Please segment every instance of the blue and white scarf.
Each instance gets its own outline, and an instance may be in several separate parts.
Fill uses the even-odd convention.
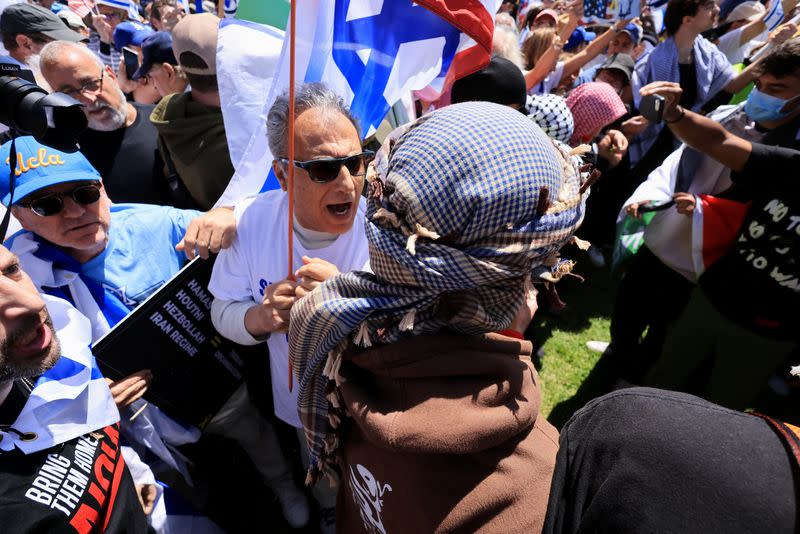
[[[725,56],[717,47],[703,37],[697,36],[693,46],[693,57],[697,81],[697,98],[691,110],[697,111],[711,98],[724,88],[737,75]],[[632,86],[635,105],[638,109],[641,100],[640,89],[651,82],[660,81],[680,82],[678,49],[673,37],[669,37],[654,49],[645,60],[637,63],[632,79]],[[631,165],[635,165],[653,145],[664,126],[662,123],[651,125],[631,142],[629,150],[631,157]]]
[[[131,311],[114,293],[95,280],[82,274],[80,264],[55,246],[30,232],[24,231],[14,235],[9,249],[19,256],[23,267],[42,293],[64,299],[75,306],[91,322],[91,333],[90,344],[101,338]],[[196,427],[184,425],[170,418],[155,406],[149,405],[132,421],[127,419],[146,405],[146,401],[140,399],[124,410],[125,422],[121,429],[133,448],[143,457],[148,451],[163,461],[167,466],[180,472],[186,479],[190,480],[186,459],[175,447],[188,443],[197,442],[201,433]]]
[[[506,329],[523,302],[525,282],[537,266],[557,267],[559,250],[570,238],[582,220],[586,196],[579,171],[567,153],[555,145],[531,120],[510,108],[485,102],[466,102],[435,111],[389,137],[368,170],[369,189],[366,228],[372,273],[354,272],[334,276],[292,307],[289,333],[290,359],[299,379],[299,410],[309,447],[311,462],[308,479],[313,480],[325,464],[335,461],[337,414],[329,411],[328,402],[339,407],[336,391],[326,396],[329,380],[337,380],[342,353],[350,345],[390,344],[404,336],[430,334],[446,329],[467,334],[481,334]]]
[[[21,412],[9,429],[0,429],[0,451],[9,451],[16,448],[27,454],[44,450],[115,423],[120,419],[118,411],[107,385],[97,366],[90,349],[92,339],[89,321],[64,299],[43,295],[61,346],[61,357],[54,366],[37,380]]]

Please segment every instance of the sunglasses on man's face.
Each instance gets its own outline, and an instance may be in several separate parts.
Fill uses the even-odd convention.
[[[323,158],[306,161],[294,161],[295,166],[306,171],[313,182],[320,183],[327,183],[335,180],[338,176],[343,164],[347,169],[351,176],[362,176],[366,174],[366,166],[374,155],[373,151],[366,150],[362,153],[350,156],[334,158]],[[287,165],[290,161],[286,158],[280,158],[277,160]]]
[[[30,209],[36,214],[43,217],[51,216],[59,214],[64,209],[64,197],[69,196],[77,203],[81,205],[90,205],[98,201],[101,195],[100,185],[96,184],[91,184],[78,187],[69,192],[46,195],[32,200],[21,205]]]

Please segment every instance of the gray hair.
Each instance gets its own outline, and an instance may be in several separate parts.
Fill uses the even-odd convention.
[[[104,65],[100,58],[86,46],[82,44],[65,41],[53,41],[44,46],[40,53],[40,66],[42,71],[46,71],[49,67],[60,64],[63,60],[64,55],[70,52],[81,54],[88,58],[90,58],[95,62],[99,69],[103,69]]]
[[[312,108],[321,108],[339,112],[351,122],[360,136],[360,130],[357,120],[352,114],[340,96],[323,84],[319,83],[307,83],[295,88],[295,115]],[[289,94],[287,90],[277,98],[269,110],[267,118],[267,131],[269,147],[274,158],[288,156],[288,128],[289,106]]]
[[[507,59],[524,71],[523,66],[523,60],[522,55],[518,41],[518,36],[515,30],[510,29],[505,26],[496,26],[493,35],[493,55]]]
[[[510,14],[506,13],[498,13],[495,18],[495,28],[502,27],[506,27],[516,32],[517,29],[515,23],[514,18]]]

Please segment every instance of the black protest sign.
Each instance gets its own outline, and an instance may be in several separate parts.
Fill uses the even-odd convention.
[[[210,314],[212,296],[207,289],[215,258],[207,260],[196,259],[188,264],[158,291],[152,295],[94,345],[93,350],[101,371],[112,380],[123,378],[143,369],[150,369],[153,374],[153,380],[144,397],[172,417],[187,423],[203,427],[242,383],[244,359],[252,357],[268,357],[265,345],[242,346],[222,337],[213,326]]]

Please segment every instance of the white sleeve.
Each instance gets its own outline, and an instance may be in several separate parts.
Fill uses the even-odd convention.
[[[563,61],[558,61],[553,71],[545,78],[544,83],[544,87],[543,94],[548,94],[552,92],[560,83],[562,78],[565,65]]]
[[[121,451],[126,464],[133,480],[135,484],[155,484],[155,477],[149,466],[142,461],[137,453],[129,446],[122,446]]]
[[[677,173],[681,158],[686,145],[681,145],[678,149],[674,151],[666,158],[662,164],[651,172],[646,180],[639,185],[631,197],[627,199],[623,205],[622,213],[624,213],[625,208],[634,203],[640,203],[646,201],[651,201],[658,203],[669,201],[672,197],[677,179]]]
[[[212,303],[211,310],[211,314],[212,322],[219,333],[223,335],[224,337],[241,345],[254,345],[262,342],[266,340],[268,336],[259,339],[252,336],[245,327],[245,315],[248,309],[252,307],[255,303],[251,300],[245,301],[224,300],[215,298]]]
[[[720,37],[717,44],[718,49],[727,56],[731,55],[737,51],[744,43],[740,42],[741,35],[744,27],[741,27],[727,33]]]
[[[247,255],[244,249],[243,237],[240,226],[238,235],[230,247],[220,251],[216,260],[208,286],[208,289],[216,299],[239,301],[252,301],[252,296],[250,285],[250,272]]]

